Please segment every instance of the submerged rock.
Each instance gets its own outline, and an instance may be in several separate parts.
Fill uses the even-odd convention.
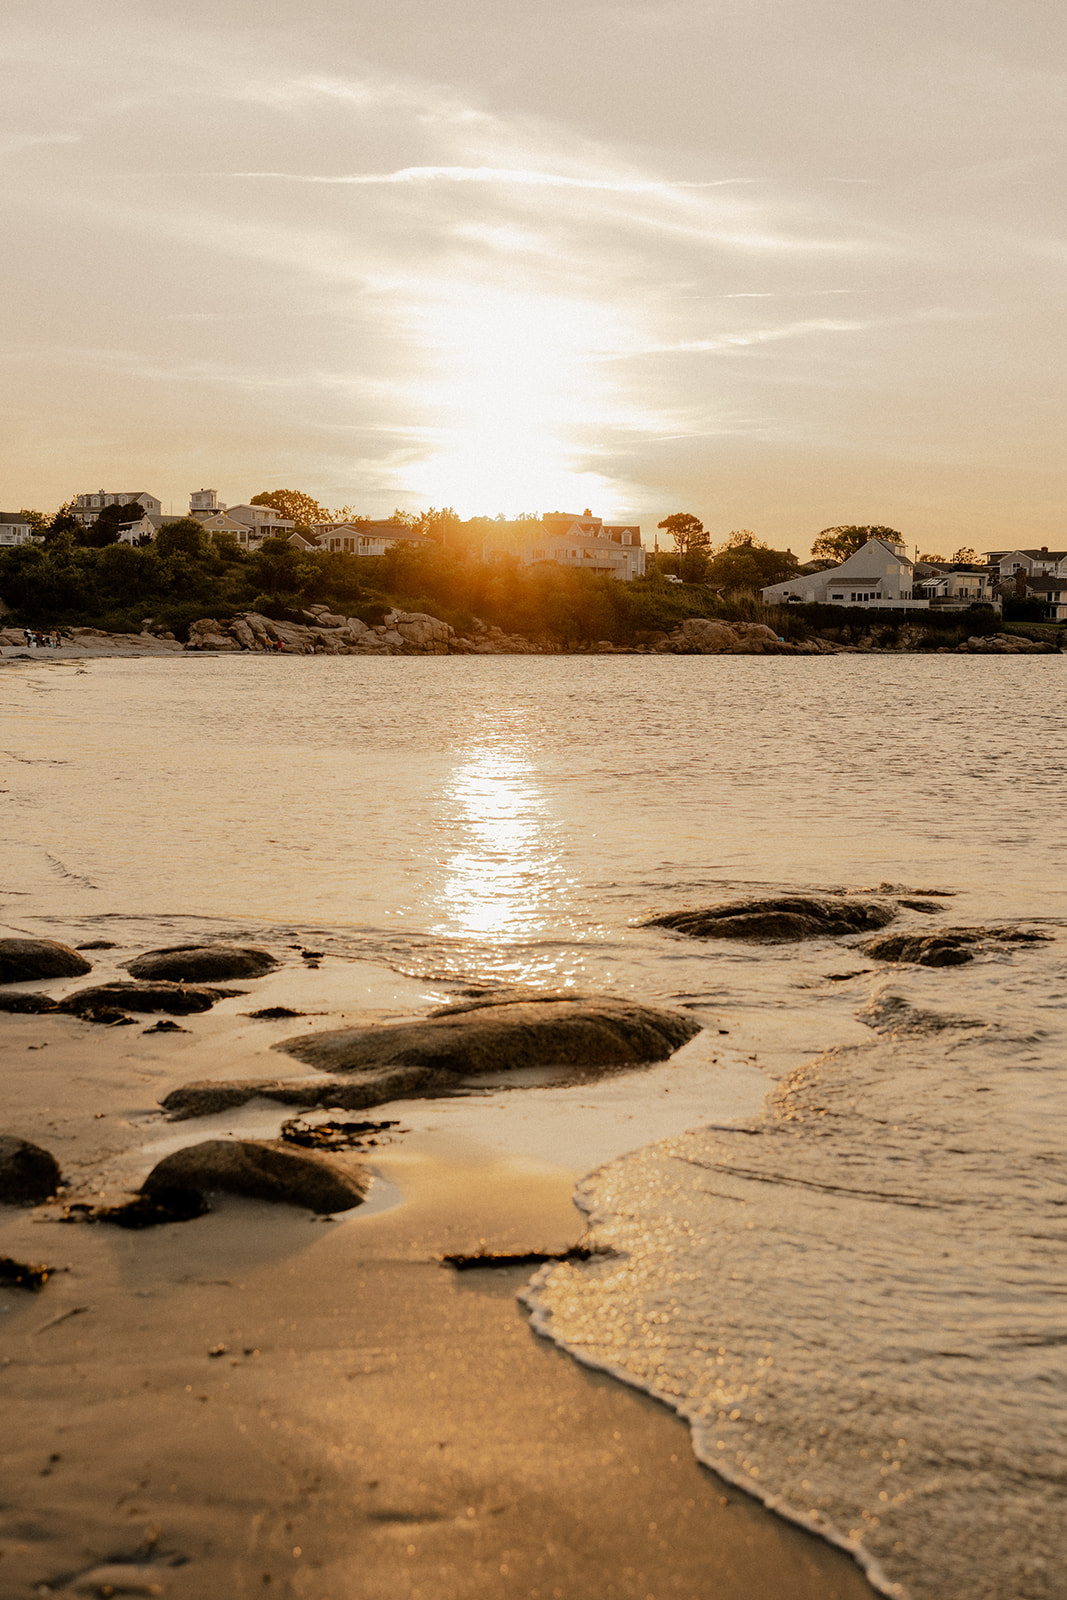
[[[952,966],[967,963],[986,948],[1018,943],[1025,944],[1048,941],[1052,936],[1040,932],[999,927],[979,928],[948,928],[929,935],[897,933],[868,941],[863,947],[864,953],[874,959],[936,967]]]
[[[127,969],[136,979],[200,983],[261,977],[279,964],[269,952],[260,948],[219,943],[206,945],[179,946],[148,952],[125,963]]]
[[[451,1078],[518,1068],[609,1068],[664,1060],[702,1029],[690,1016],[625,1000],[589,997],[565,999],[482,1001],[466,1008],[449,1008],[416,1022],[340,1030],[285,1040],[275,1046],[320,1070],[337,1072],[414,1068]]]
[[[209,1140],[169,1154],[154,1167],[142,1186],[142,1195],[150,1199],[172,1191],[225,1192],[266,1201],[301,1206],[322,1213],[349,1209],[363,1201],[371,1181],[366,1169],[346,1161],[345,1166],[315,1151],[295,1149],[281,1141],[239,1140]]]
[[[738,900],[700,909],[672,912],[649,920],[644,926],[663,927],[696,938],[738,939],[759,942],[783,942],[822,937],[835,937],[882,928],[894,918],[896,909],[883,903],[840,896],[785,895],[767,898]]]
[[[51,1153],[25,1139],[9,1135],[0,1135],[0,1203],[13,1204],[39,1204],[53,1195],[62,1180],[59,1165]]]
[[[87,1015],[123,1008],[137,1012],[160,1012],[181,1015],[203,1012],[211,1008],[218,1000],[240,992],[210,987],[201,987],[159,982],[155,983],[113,982],[78,991],[59,1002],[58,1009],[77,1015]]]
[[[56,941],[12,937],[0,939],[0,983],[24,982],[45,979],[80,976],[91,971],[91,963],[71,947]]]

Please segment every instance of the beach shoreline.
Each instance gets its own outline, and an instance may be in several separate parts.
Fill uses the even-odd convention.
[[[578,1087],[503,1091],[442,1101],[404,1101],[375,1108],[374,1117],[401,1125],[365,1156],[376,1175],[367,1206],[325,1221],[295,1208],[220,1197],[207,1217],[141,1232],[55,1222],[56,1207],[0,1212],[0,1254],[59,1266],[40,1293],[2,1289],[3,1393],[12,1485],[0,1538],[0,1594],[72,1593],[117,1559],[142,1591],[187,1600],[266,1594],[329,1600],[515,1595],[559,1599],[780,1595],[783,1600],[858,1600],[872,1591],[851,1559],[771,1513],[696,1463],[684,1423],[645,1395],[583,1368],[535,1333],[516,1300],[530,1267],[455,1272],[440,1260],[449,1253],[560,1251],[580,1241],[584,1221],[572,1202],[575,1180],[590,1165],[704,1114],[741,1115],[759,1095],[759,1074],[726,1061],[714,1077],[698,1053],[646,1075],[651,1112],[634,1122],[624,1076]],[[8,1099],[5,1129],[53,1150],[71,1184],[65,1199],[120,1199],[168,1147],[234,1132],[261,1138],[292,1111],[258,1102],[226,1118],[167,1124],[154,1109],[162,1092],[212,1067],[227,1077],[262,1069],[284,1024],[249,1019],[253,1003],[320,1003],[308,1027],[413,1014],[433,998],[426,986],[365,964],[336,962],[310,972],[292,964],[201,1016],[181,1019],[185,1033],[146,1033],[150,1017],[116,1029],[54,1015],[6,1016],[0,1053]],[[37,986],[57,995],[78,985],[70,981]],[[114,958],[94,953],[99,978]]]

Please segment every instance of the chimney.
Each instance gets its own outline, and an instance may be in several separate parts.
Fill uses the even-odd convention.
[[[1015,573],[1015,583],[1016,597],[1021,598],[1025,597],[1027,589],[1027,576],[1025,571],[1022,567],[1018,567]]]
[[[1048,547],[1043,545],[1040,549],[1040,553],[1044,555],[1048,555]]]

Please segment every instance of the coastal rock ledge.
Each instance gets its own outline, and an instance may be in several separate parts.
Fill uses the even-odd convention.
[[[896,909],[883,903],[836,896],[789,895],[762,899],[745,899],[698,909],[671,912],[649,920],[644,927],[663,927],[690,937],[704,939],[716,938],[763,942],[789,942],[808,938],[837,937],[882,928],[894,918]]]
[[[457,634],[452,626],[428,614],[392,610],[376,626],[314,606],[304,612],[305,622],[277,621],[253,612],[229,618],[204,618],[190,625],[187,652],[250,652],[349,655],[477,655],[566,653],[558,641],[548,639],[532,640],[478,622],[468,635]],[[824,644],[788,644],[771,628],[763,624],[690,618],[668,632],[653,632],[636,646],[622,646],[605,639],[580,649],[596,654],[821,654],[833,648]]]

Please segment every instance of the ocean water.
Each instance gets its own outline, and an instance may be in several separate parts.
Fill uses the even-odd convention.
[[[1058,1600],[1067,1595],[1067,1080],[1063,1021],[1067,990],[1064,658],[284,658],[187,656],[175,660],[21,664],[0,670],[0,918],[5,930],[152,943],[211,933],[306,941],[435,981],[514,980],[684,1005],[767,1076],[763,1113],[741,1125],[695,1127],[590,1173],[580,1196],[605,1255],[543,1270],[526,1293],[537,1327],[586,1360],[662,1397],[689,1419],[696,1452],[723,1475],[852,1550],[884,1591],[923,1600]],[[850,940],[763,947],[688,940],[639,925],[654,913],[747,893],[801,888],[937,895],[935,914],[901,908],[899,927],[993,924],[1043,929],[1049,942],[990,949],[964,967],[928,969],[875,962]]]

